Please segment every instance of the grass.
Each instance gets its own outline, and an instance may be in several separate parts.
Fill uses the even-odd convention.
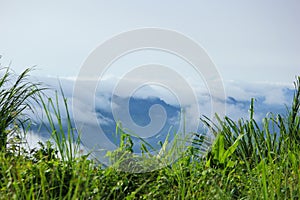
[[[7,141],[10,135],[17,131],[14,127],[18,127],[23,126],[28,119],[21,113],[26,109],[32,109],[30,101],[36,101],[36,94],[42,90],[38,86],[41,84],[27,81],[27,77],[30,70],[31,69],[27,69],[20,75],[15,78],[8,68],[0,68],[0,72],[1,76],[0,81],[0,120],[0,150],[5,151],[7,147]],[[13,77],[15,80],[13,83]]]
[[[74,131],[68,112],[66,100],[63,96],[64,107],[67,112],[68,125],[62,123],[61,109],[58,104],[59,100],[57,95],[52,99],[40,94],[39,84],[27,82],[24,78],[28,71],[24,72],[17,80],[12,89],[3,85],[11,77],[10,70],[6,69],[0,80],[1,145],[0,158],[0,199],[300,199],[300,132],[299,128],[300,120],[299,112],[300,100],[300,76],[295,80],[295,92],[293,101],[285,116],[275,114],[266,116],[263,120],[263,126],[259,127],[254,118],[254,100],[251,101],[249,120],[241,119],[236,122],[227,117],[223,119],[216,116],[218,120],[217,125],[204,116],[200,119],[216,137],[214,144],[204,156],[200,145],[210,142],[200,133],[194,133],[193,146],[189,147],[175,163],[154,171],[143,173],[133,173],[123,172],[114,167],[105,168],[84,156],[75,156],[78,151],[79,139],[75,137]],[[20,148],[8,149],[7,145],[13,146],[15,141],[9,141],[7,136],[13,131],[20,134],[24,132],[21,125],[30,124],[27,117],[25,123],[22,114],[25,109],[30,109],[30,101],[39,101],[44,111],[49,127],[49,131],[52,135],[56,145],[49,143],[40,143],[40,148],[28,150]],[[132,143],[130,136],[120,131],[121,143],[120,149],[110,153],[112,156],[121,153],[125,155],[131,152]],[[147,152],[146,146],[142,146],[143,151]],[[56,114],[51,116],[50,111]],[[67,126],[67,130],[62,128]]]

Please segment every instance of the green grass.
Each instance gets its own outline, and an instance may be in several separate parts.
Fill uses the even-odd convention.
[[[37,101],[36,94],[38,93],[43,89],[39,88],[40,84],[27,81],[27,77],[30,69],[26,69],[21,75],[15,77],[8,68],[0,68],[0,76],[1,74],[0,83],[0,120],[0,150],[5,151],[7,147],[7,141],[9,137],[17,131],[20,126],[24,129],[24,125],[28,119],[26,116],[22,115],[22,112],[26,109],[32,109],[30,101]],[[17,129],[14,128],[17,126]]]
[[[105,168],[84,156],[75,156],[79,150],[78,138],[75,138],[74,131],[68,114],[67,101],[63,96],[64,107],[67,114],[68,124],[62,124],[61,108],[58,104],[58,94],[52,99],[40,93],[39,84],[27,82],[24,78],[28,71],[17,77],[16,87],[8,89],[4,87],[4,83],[12,76],[9,70],[5,71],[0,80],[0,117],[1,121],[0,182],[0,199],[300,199],[300,193],[300,124],[299,108],[300,104],[300,76],[295,81],[295,92],[293,101],[285,116],[279,115],[269,115],[264,118],[262,127],[259,127],[254,119],[254,100],[250,105],[250,115],[248,120],[241,119],[236,122],[227,117],[223,119],[217,117],[217,125],[204,116],[200,119],[216,137],[215,141],[207,154],[202,155],[201,145],[209,141],[200,133],[194,133],[193,147],[189,147],[175,163],[154,171],[143,173],[131,173],[123,172],[114,167]],[[15,134],[24,134],[22,126],[30,121],[27,117],[25,122],[22,113],[25,109],[30,109],[30,101],[39,101],[44,111],[50,132],[56,144],[46,143],[41,143],[39,148],[28,150],[20,148],[7,148],[20,144],[7,139],[13,130]],[[130,136],[118,130],[122,139],[120,149],[110,153],[112,157],[117,154],[125,155],[133,151]],[[143,146],[143,151],[147,153],[147,148]],[[50,115],[50,111],[55,112],[54,116]],[[62,127],[68,127],[67,133]]]

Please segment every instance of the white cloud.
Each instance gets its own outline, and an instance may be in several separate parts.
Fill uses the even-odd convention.
[[[199,102],[190,104],[188,100],[184,101],[185,105],[181,105],[185,108],[185,113],[186,127],[192,129],[186,131],[193,131],[195,126],[199,125],[201,115],[205,115],[210,118],[213,118],[212,102],[214,102],[214,111],[218,113],[226,106],[226,114],[228,116],[235,120],[242,117],[247,119],[249,115],[248,110],[251,97],[255,97],[260,100],[254,104],[260,104],[265,105],[259,110],[255,109],[255,115],[258,120],[264,117],[267,111],[264,109],[269,109],[276,108],[278,111],[278,105],[289,104],[291,100],[286,95],[285,88],[291,88],[291,86],[287,85],[267,83],[253,83],[228,81],[224,83],[226,90],[226,95],[234,98],[236,102],[227,101],[226,105],[225,104],[226,100],[223,99],[213,98],[201,87],[195,88],[195,90],[200,92],[196,94]],[[89,133],[95,131],[97,126],[99,126],[99,121],[103,125],[113,124],[114,120],[102,113],[96,113],[95,107],[90,105],[84,100],[89,86],[91,82],[87,83],[82,91],[82,95],[77,97],[76,99],[72,97],[72,89],[75,81],[61,79],[61,84],[65,94],[69,100],[68,103],[71,114],[77,112],[76,121],[81,123],[79,126],[84,126],[88,127]],[[123,109],[119,101],[111,103],[109,100],[111,93],[109,90],[115,82],[116,78],[110,77],[105,80],[104,90],[96,90],[95,95],[95,106],[105,111],[110,112],[112,108],[116,110]],[[176,105],[176,101],[174,101],[174,95],[167,92],[167,90],[151,85],[151,86],[143,88],[135,93],[135,97],[146,99],[156,95],[171,105]],[[47,81],[48,84],[54,84],[53,88],[58,88],[57,80],[49,79],[42,79]],[[39,138],[35,136],[30,136],[31,145],[35,144]],[[72,102],[76,101],[77,107],[72,107]],[[86,141],[94,143],[97,141],[87,139]],[[169,119],[175,123],[177,119],[173,118]],[[66,114],[61,106],[62,115]],[[123,98],[127,97],[125,92],[121,97]],[[130,84],[134,84],[134,80],[130,80]],[[99,137],[92,133],[93,137]],[[62,100],[59,105],[63,106]],[[200,112],[198,114],[197,112],[198,107]],[[54,93],[47,92],[49,95]],[[95,120],[96,115],[99,119]],[[220,117],[223,117],[222,113]],[[80,129],[82,127],[76,127]]]

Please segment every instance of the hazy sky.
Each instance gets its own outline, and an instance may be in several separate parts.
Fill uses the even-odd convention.
[[[12,60],[12,68],[18,72],[27,67],[37,65],[39,70],[34,73],[38,75],[61,76],[76,76],[81,66],[91,51],[103,42],[113,36],[122,32],[138,28],[149,27],[167,28],[184,34],[193,39],[205,49],[216,65],[223,79],[233,80],[279,82],[291,83],[296,75],[300,75],[300,1],[280,0],[223,1],[219,4],[215,1],[145,1],[140,0],[128,1],[39,1],[8,1],[0,0],[0,53],[3,57],[0,61],[4,66]]]

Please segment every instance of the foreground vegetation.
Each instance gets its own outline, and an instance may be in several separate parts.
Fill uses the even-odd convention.
[[[203,116],[201,120],[216,137],[214,142],[207,154],[201,156],[201,145],[207,140],[202,134],[194,133],[193,146],[188,148],[178,160],[170,166],[146,173],[128,173],[120,171],[114,167],[104,168],[85,156],[75,156],[78,151],[79,139],[74,137],[74,130],[70,121],[70,117],[66,116],[68,123],[62,124],[58,99],[46,98],[42,93],[41,85],[29,82],[26,79],[29,70],[14,78],[10,71],[1,69],[0,92],[0,199],[300,199],[300,118],[299,114],[300,100],[300,77],[296,78],[294,99],[285,116],[270,114],[263,119],[263,124],[261,128],[254,119],[254,101],[251,102],[249,120],[241,119],[236,122],[227,117],[221,119],[217,117],[219,123],[215,124],[209,119]],[[21,148],[20,144],[24,142],[22,134],[30,129],[30,118],[22,114],[25,109],[34,109],[31,105],[40,105],[44,110],[49,126],[49,131],[52,135],[56,145],[47,142],[46,144],[40,143],[40,148],[28,149]],[[118,152],[130,153],[130,137],[123,132],[123,142]],[[66,99],[63,99],[64,105],[67,110]],[[65,132],[63,126],[69,127]],[[56,114],[51,116],[50,111]]]

